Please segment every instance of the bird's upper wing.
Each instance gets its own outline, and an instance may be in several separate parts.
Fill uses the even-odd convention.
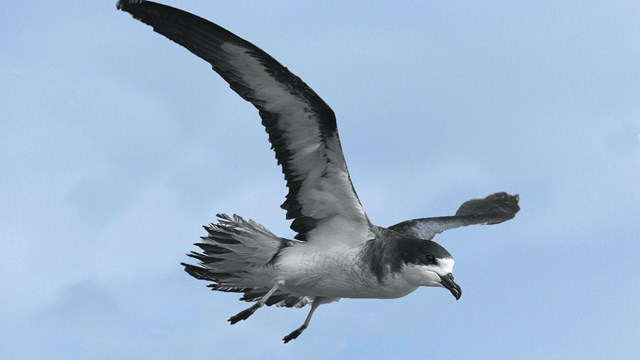
[[[153,27],[155,31],[184,47],[209,63],[234,91],[257,108],[267,132],[278,162],[282,167],[289,191],[283,204],[288,219],[293,219],[291,227],[297,234],[296,239],[321,243],[327,246],[342,244],[349,246],[357,245],[371,238],[371,225],[352,185],[339,140],[334,112],[318,95],[299,78],[261,49],[217,25],[187,12],[150,1],[120,0],[117,4],[117,8],[130,13],[135,18]]]
[[[519,195],[510,195],[503,192],[499,192],[490,195],[482,199],[475,199],[469,200],[461,205],[454,216],[449,216],[417,219],[409,220],[393,225],[389,229],[408,235],[422,239],[431,240],[436,235],[446,230],[469,225],[486,225],[497,224],[512,219],[519,210]]]

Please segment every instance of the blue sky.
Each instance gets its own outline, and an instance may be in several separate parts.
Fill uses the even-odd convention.
[[[9,0],[0,5],[0,284],[0,359],[169,359],[372,358],[579,359],[632,358],[640,354],[640,244],[640,22],[640,4],[636,1],[348,2],[257,2],[173,1],[169,3],[208,18],[263,48],[311,85],[336,112],[341,138],[355,187],[373,223],[385,226],[410,218],[451,214],[463,201],[501,190],[520,194],[522,209],[515,220],[498,226],[457,229],[436,238],[456,257],[456,279],[465,292],[458,303],[443,289],[421,289],[399,300],[343,300],[319,309],[308,331],[285,347],[279,340],[302,322],[307,310],[262,308],[249,320],[230,327],[225,319],[246,307],[234,294],[213,293],[184,273],[179,264],[217,212],[237,213],[260,222],[281,236],[293,237],[279,205],[287,191],[254,108],[234,94],[205,63],[115,8],[115,1],[34,2]]]

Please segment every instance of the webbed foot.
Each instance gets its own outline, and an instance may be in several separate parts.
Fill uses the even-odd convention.
[[[232,324],[234,324],[242,320],[246,320],[248,318],[260,307],[259,303],[255,304],[249,308],[244,310],[237,314],[229,318],[228,321]]]
[[[284,343],[287,343],[292,340],[297,338],[306,328],[305,324],[292,332],[283,338]]]

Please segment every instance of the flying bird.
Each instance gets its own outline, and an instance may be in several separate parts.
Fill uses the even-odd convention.
[[[263,306],[302,307],[309,304],[310,310],[302,325],[283,338],[285,343],[297,338],[308,326],[318,306],[346,298],[378,298],[387,299],[403,297],[422,286],[444,287],[458,300],[462,289],[454,280],[453,272],[454,260],[449,252],[433,240],[434,236],[446,230],[468,225],[500,223],[513,218],[519,210],[519,196],[501,192],[463,203],[454,215],[408,220],[386,228],[372,224],[365,212],[352,184],[340,143],[334,112],[308,85],[260,48],[217,25],[190,13],[151,1],[119,0],[116,7],[150,26],[157,32],[184,47],[210,64],[238,95],[256,107],[286,181],[288,193],[282,206],[296,234],[294,239],[281,238],[256,222],[237,216],[218,215],[217,223],[205,226],[207,233],[197,245],[201,251],[188,254],[199,261],[198,265],[182,264],[191,277],[212,282],[207,286],[219,291],[244,293],[241,299],[255,304],[228,319],[231,325],[246,319]]]

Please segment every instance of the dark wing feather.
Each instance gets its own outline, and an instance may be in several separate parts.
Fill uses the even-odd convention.
[[[431,240],[436,235],[444,231],[462,226],[475,225],[486,225],[497,224],[512,219],[520,209],[518,204],[519,200],[519,195],[510,195],[504,192],[498,192],[490,195],[482,199],[472,199],[467,201],[461,205],[454,216],[450,216],[416,219],[404,221],[389,227],[389,229],[407,235],[427,240]]]
[[[152,26],[154,30],[181,45],[199,57],[210,63],[213,68],[241,97],[250,102],[258,109],[279,163],[282,167],[289,191],[283,204],[288,219],[294,219],[290,227],[299,234],[295,238],[306,240],[334,238],[335,242],[353,245],[366,241],[369,237],[371,226],[352,185],[342,151],[337,131],[335,115],[329,106],[309,87],[300,79],[262,50],[221,27],[197,16],[168,6],[146,1],[120,0],[116,7],[131,14],[137,19]],[[344,235],[335,237],[336,232]]]

